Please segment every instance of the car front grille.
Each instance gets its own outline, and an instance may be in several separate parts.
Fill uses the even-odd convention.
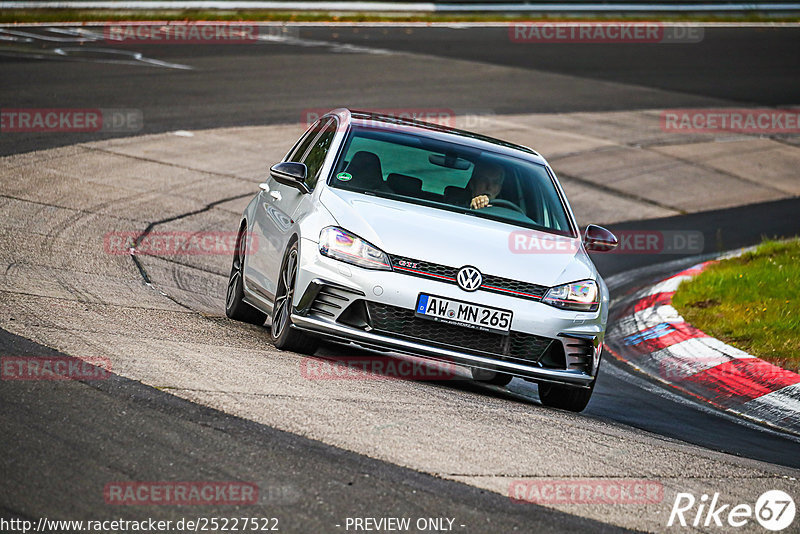
[[[540,362],[554,340],[549,338],[513,331],[508,335],[482,331],[475,329],[428,320],[416,317],[413,310],[372,302],[367,302],[368,313],[373,330],[380,333],[435,345],[441,347],[479,355],[489,356],[503,360],[528,364]],[[560,342],[556,341],[557,347],[561,346]]]
[[[400,256],[390,256],[390,261],[395,272],[412,276],[436,280],[457,285],[456,277],[460,268],[447,266]],[[502,294],[523,299],[540,301],[549,288],[544,286],[481,273],[483,280],[479,290]]]

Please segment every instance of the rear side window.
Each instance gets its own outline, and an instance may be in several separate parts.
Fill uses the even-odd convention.
[[[285,161],[292,162],[302,162],[302,158],[319,133],[327,123],[326,121],[320,120],[309,129],[295,146]]]
[[[309,151],[302,162],[305,163],[308,169],[306,185],[313,190],[319,178],[320,172],[336,133],[336,123],[335,119],[330,119],[322,128],[320,134]]]

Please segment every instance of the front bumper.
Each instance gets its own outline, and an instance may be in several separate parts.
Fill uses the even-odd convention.
[[[390,271],[372,271],[349,265],[320,255],[314,242],[301,239],[301,251],[292,321],[295,328],[373,349],[394,351],[486,370],[502,372],[539,382],[552,382],[580,387],[591,387],[599,364],[605,327],[601,312],[574,312],[557,309],[544,304],[481,291],[472,294],[470,299],[492,307],[512,310],[514,314],[510,335],[499,340],[478,339],[476,331],[462,327],[433,327],[429,321],[415,318],[413,313],[419,292],[464,300],[464,292],[456,286],[432,280],[425,280]],[[388,322],[373,313],[376,308],[388,309],[402,317]],[[354,319],[351,310],[361,307],[364,311]],[[560,353],[560,360],[551,358],[549,352]]]
[[[582,371],[549,369],[528,366],[506,361],[449,350],[369,332],[316,317],[292,315],[293,327],[312,333],[330,336],[343,341],[348,341],[369,349],[391,350],[416,356],[423,355],[431,359],[477,368],[502,372],[539,381],[554,382],[585,387],[590,387],[594,377]]]

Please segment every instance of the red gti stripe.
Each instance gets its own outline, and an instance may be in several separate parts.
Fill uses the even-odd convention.
[[[455,278],[435,274],[408,268],[396,266],[393,268],[401,270],[407,271],[419,274],[426,276],[434,277],[450,281],[455,281]]]
[[[418,270],[398,266],[394,266],[395,269],[406,271],[429,277],[433,277],[449,281],[456,282],[455,278],[445,276]],[[486,285],[482,285],[481,288],[505,292],[528,297],[539,300],[542,298],[535,295],[513,290]]]

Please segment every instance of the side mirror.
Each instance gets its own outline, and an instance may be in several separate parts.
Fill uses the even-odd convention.
[[[306,186],[305,182],[307,175],[307,168],[305,164],[293,162],[283,162],[272,166],[270,169],[271,176],[278,182],[284,185],[297,188],[303,193],[310,193],[310,189]]]
[[[618,241],[615,235],[608,230],[600,226],[591,224],[586,227],[583,242],[587,251],[592,251],[603,252],[612,250],[617,247]]]

